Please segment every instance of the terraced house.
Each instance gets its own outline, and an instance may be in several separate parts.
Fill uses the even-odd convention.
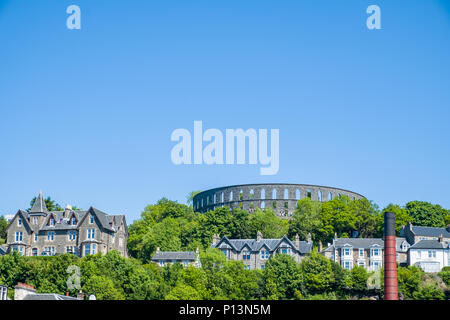
[[[68,205],[64,211],[48,211],[41,192],[29,212],[19,210],[12,219],[7,228],[7,240],[8,252],[17,251],[21,254],[27,256],[54,255],[58,254],[71,253],[81,257],[99,252],[106,253],[111,250],[118,250],[122,256],[128,257],[126,242],[128,235],[125,215],[109,215],[92,207],[85,211],[74,210]]]
[[[211,247],[217,248],[223,252],[229,260],[242,260],[244,263],[247,269],[264,269],[267,261],[272,255],[281,254],[286,254],[290,255],[299,263],[311,250],[313,246],[310,235],[307,241],[300,241],[297,234],[294,241],[292,241],[286,236],[284,236],[280,239],[264,239],[261,233],[258,231],[256,239],[229,239],[225,236],[221,238],[217,235],[214,235]]]

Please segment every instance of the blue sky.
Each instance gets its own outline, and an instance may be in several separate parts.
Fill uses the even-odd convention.
[[[392,1],[373,0],[323,1],[241,1],[174,0],[158,1],[47,0],[43,1],[0,0],[0,214],[12,214],[28,207],[29,201],[41,190],[63,205],[69,203],[84,208],[93,206],[110,213],[125,213],[129,222],[137,218],[145,206],[163,197],[183,202],[190,191],[234,184],[273,182],[317,184],[345,188],[362,194],[382,207],[392,202],[402,205],[411,200],[429,201],[450,208],[450,129],[450,3],[438,0]],[[280,129],[280,170],[276,176],[260,176],[259,165],[227,166],[175,166],[170,159],[172,131],[178,128],[193,130],[193,120],[202,120],[205,128]],[[372,4],[380,5],[382,30],[367,30],[365,9]],[[68,30],[66,8],[73,3],[81,7],[82,30]]]

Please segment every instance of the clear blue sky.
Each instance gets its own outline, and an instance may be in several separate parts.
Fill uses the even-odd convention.
[[[340,187],[359,192],[382,207],[392,202],[402,205],[411,200],[429,201],[450,208],[450,3],[443,0],[386,1],[376,0],[282,1],[252,0],[176,0],[154,1],[48,0],[42,1],[0,0],[0,214],[12,214],[28,207],[30,199],[41,190],[63,205],[68,203],[84,208],[94,206],[109,213],[126,213],[129,223],[138,218],[144,207],[163,197],[183,202],[190,191],[234,184],[272,182],[305,183]],[[260,176],[259,165],[230,166],[175,166],[170,159],[170,133],[177,128],[192,129],[194,120],[202,120],[205,128],[280,128],[280,170],[276,176]],[[66,7],[72,4],[80,5],[82,13],[82,30],[66,29]],[[382,30],[367,30],[366,25],[366,7],[374,3],[381,7]]]

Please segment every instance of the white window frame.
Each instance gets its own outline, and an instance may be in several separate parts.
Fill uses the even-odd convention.
[[[364,257],[365,256],[364,251],[364,249],[363,248],[359,248],[359,257]]]
[[[22,242],[23,240],[23,232],[21,231],[17,231],[15,234],[15,241],[18,242]]]
[[[17,224],[18,226],[22,226],[22,221],[23,223],[22,218],[18,217]]]
[[[48,231],[47,234],[47,241],[54,241],[55,236],[55,232],[53,231]]]

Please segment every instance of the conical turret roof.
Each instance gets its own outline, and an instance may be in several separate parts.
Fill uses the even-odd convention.
[[[43,198],[42,192],[40,192],[33,205],[30,211],[30,213],[47,213],[48,211],[45,202]]]

